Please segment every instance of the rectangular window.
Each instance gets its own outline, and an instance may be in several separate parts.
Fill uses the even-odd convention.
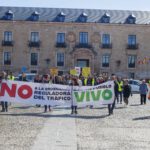
[[[128,45],[136,45],[136,35],[128,35]]]
[[[128,58],[128,68],[135,68],[136,56],[134,55],[129,55]]]
[[[106,54],[107,55],[103,55],[102,58],[102,67],[109,67],[110,56]]]
[[[37,71],[38,70],[31,70],[31,73],[35,73],[36,75]]]
[[[39,32],[31,32],[31,37],[30,38],[31,42],[39,42]]]
[[[65,33],[57,33],[57,43],[65,43]]]
[[[102,37],[102,44],[110,44],[110,35],[108,34],[103,34]]]
[[[12,40],[12,32],[10,31],[5,31],[4,34],[4,41],[6,41],[9,42],[7,41],[11,42]]]
[[[64,66],[64,53],[57,53],[57,66]]]
[[[133,79],[135,78],[135,73],[133,72],[129,72],[129,80],[130,78]]]
[[[38,65],[38,53],[31,53],[31,65],[36,66]]]
[[[4,52],[4,65],[11,65],[11,53],[9,52]]]
[[[80,32],[79,35],[79,40],[80,44],[88,44],[88,32]]]

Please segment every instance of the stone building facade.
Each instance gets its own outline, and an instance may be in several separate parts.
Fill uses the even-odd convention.
[[[49,73],[49,69],[53,67],[57,67],[60,74],[64,74],[76,66],[85,67],[91,67],[92,73],[101,74],[99,73],[110,74],[114,73],[122,76],[135,78],[150,77],[150,54],[149,56],[150,48],[150,27],[149,23],[150,19],[150,12],[127,11],[95,10],[66,9],[36,8],[10,7],[0,7],[0,38],[1,42],[0,49],[0,70],[12,71],[17,74],[24,70],[28,72]]]

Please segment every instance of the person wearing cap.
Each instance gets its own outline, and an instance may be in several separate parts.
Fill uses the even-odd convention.
[[[139,87],[141,101],[141,105],[146,104],[146,97],[148,90],[147,83],[146,85],[145,80],[142,80],[142,83],[140,85],[140,89]]]

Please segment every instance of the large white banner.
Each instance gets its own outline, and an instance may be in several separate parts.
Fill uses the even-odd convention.
[[[113,81],[109,81],[105,83],[95,86],[81,86],[83,87],[77,86],[71,86],[54,84],[36,83],[26,82],[16,81],[5,80],[1,83],[0,94],[0,101],[16,102],[23,103],[34,104],[32,105],[39,104],[43,105],[60,106],[68,106],[75,105],[79,106],[94,105],[98,106],[113,103],[114,99],[114,83]]]

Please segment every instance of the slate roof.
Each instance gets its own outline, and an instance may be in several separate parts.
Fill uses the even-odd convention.
[[[110,17],[110,23],[116,24],[125,23],[126,20],[129,15],[134,15],[136,18],[136,24],[149,24],[150,22],[150,11],[139,11],[121,10],[107,10],[89,9],[77,9],[59,8],[48,8],[30,7],[0,7],[0,20],[4,20],[5,17],[4,17],[8,11],[13,12],[13,20],[29,20],[30,16],[35,12],[38,12],[39,14],[39,20],[37,21],[46,22],[51,22],[55,21],[55,18],[61,13],[65,14],[65,21],[63,22],[77,22],[78,19],[81,14],[87,14],[87,21],[85,22],[100,22],[101,17],[105,14],[108,14]]]

